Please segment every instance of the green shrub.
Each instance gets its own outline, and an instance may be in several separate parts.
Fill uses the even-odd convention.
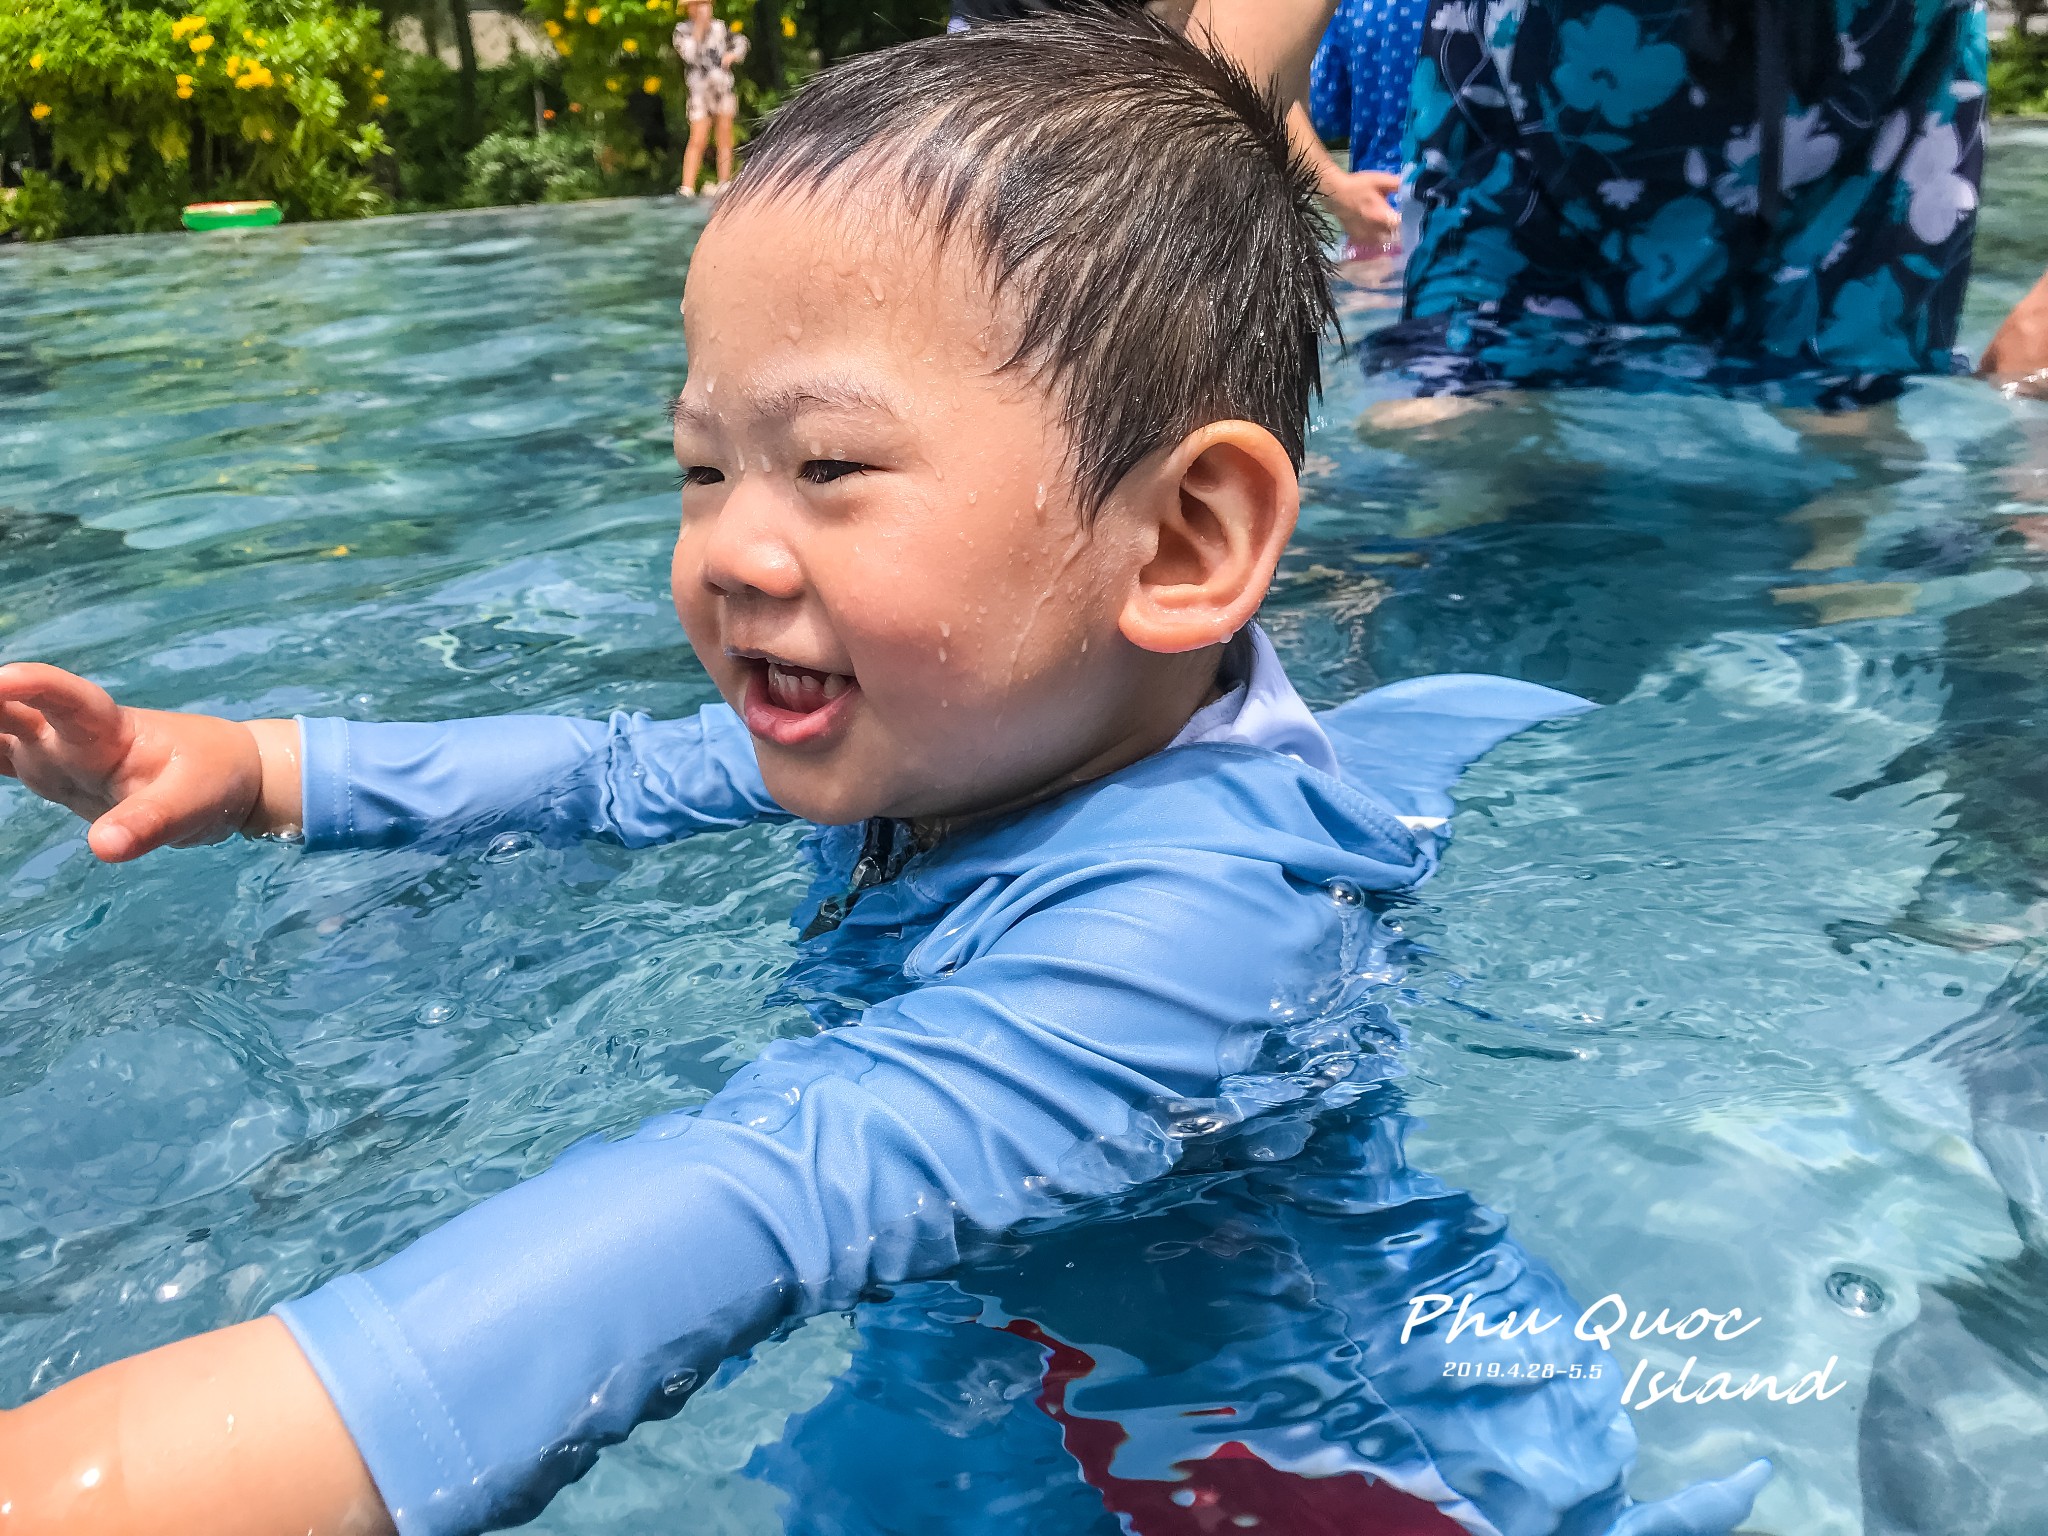
[[[30,240],[46,240],[56,238],[63,228],[65,213],[64,189],[41,172],[30,171],[24,174],[22,186],[0,191],[0,233],[12,232]]]
[[[502,132],[489,135],[469,154],[464,201],[474,206],[542,201],[565,202],[604,196],[606,188],[598,168],[599,142],[587,133],[563,130],[539,136]]]
[[[115,0],[7,0],[0,8],[0,122],[26,120],[39,170],[65,184],[61,199],[37,192],[31,206],[62,208],[54,224],[39,215],[35,235],[171,227],[181,204],[204,197],[275,198],[292,218],[347,218],[375,211],[383,203],[364,169],[385,145],[373,115],[386,104],[381,84],[382,37],[376,12],[321,0],[208,0],[188,14],[124,7]],[[31,223],[16,214],[14,227],[28,235]]]
[[[464,202],[468,158],[484,139],[495,134],[530,135],[535,129],[537,89],[546,104],[560,97],[553,66],[521,57],[501,67],[477,71],[473,115],[466,123],[461,76],[436,58],[393,51],[384,88],[390,99],[382,122],[391,153],[383,168],[400,208],[443,207]]]
[[[1993,43],[1989,68],[1989,103],[1991,112],[2002,114],[2048,114],[2048,37],[2024,34],[2016,30]]]

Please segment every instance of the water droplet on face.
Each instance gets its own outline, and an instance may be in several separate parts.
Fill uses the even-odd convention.
[[[537,840],[530,834],[522,832],[506,832],[494,837],[487,848],[484,857],[489,862],[505,862],[537,846]]]
[[[966,500],[967,504],[971,505],[975,504],[977,497],[977,493],[973,490],[969,490],[966,494]]]
[[[430,1026],[439,1026],[449,1022],[455,1018],[457,1010],[453,1003],[443,1000],[435,1000],[427,1003],[418,1010],[417,1017],[420,1023]]]
[[[946,662],[948,658],[948,651],[946,647],[942,645],[937,649],[937,658],[940,663]]]
[[[1034,505],[1036,510],[1043,510],[1046,504],[1047,496],[1045,485],[1041,482],[1037,484]]]
[[[1874,1278],[1855,1270],[1841,1269],[1830,1274],[1824,1283],[1824,1291],[1836,1305],[1853,1316],[1874,1316],[1886,1306],[1888,1298],[1883,1286]]]

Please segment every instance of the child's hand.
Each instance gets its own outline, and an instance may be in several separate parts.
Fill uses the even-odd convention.
[[[87,841],[94,854],[106,862],[127,861],[160,846],[190,846],[218,841],[238,831],[257,834],[296,826],[300,812],[295,726],[283,721],[234,722],[206,716],[123,708],[95,684],[53,666],[19,663],[0,667],[0,771],[93,822]]]

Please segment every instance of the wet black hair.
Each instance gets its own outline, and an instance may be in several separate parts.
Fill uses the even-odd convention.
[[[1018,344],[1004,365],[1037,377],[1058,402],[1073,457],[1072,476],[1084,512],[1093,514],[1139,461],[1213,420],[1244,419],[1269,429],[1300,467],[1312,393],[1320,388],[1319,336],[1334,314],[1313,173],[1290,144],[1280,103],[1230,61],[1204,52],[1166,23],[1127,8],[1095,5],[1016,19],[860,56],[816,75],[767,121],[723,205],[878,186],[944,241],[961,241],[986,267],[992,292],[1019,314]]]

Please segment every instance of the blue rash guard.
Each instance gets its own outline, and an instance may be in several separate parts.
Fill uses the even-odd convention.
[[[1218,1108],[1244,1121],[1315,1090],[1270,1063],[1353,1005],[1362,895],[1410,889],[1434,869],[1450,784],[1465,764],[1525,725],[1591,707],[1568,694],[1496,678],[1440,677],[1394,685],[1315,718],[1295,694],[1263,634],[1250,631],[1235,689],[1197,714],[1170,748],[1070,793],[916,851],[896,823],[814,830],[805,846],[819,873],[787,985],[829,1029],[771,1045],[703,1108],[653,1119],[628,1139],[575,1146],[544,1174],[477,1205],[374,1269],[338,1279],[278,1310],[331,1395],[403,1536],[479,1531],[527,1519],[643,1418],[672,1411],[725,1360],[801,1314],[852,1305],[868,1287],[947,1271],[971,1237],[1141,1182],[1175,1166],[1187,1124]],[[637,847],[786,814],[767,796],[746,731],[731,709],[712,705],[690,719],[509,717],[426,725],[302,721],[306,845],[310,850],[450,843],[517,828],[557,842],[599,837]]]

